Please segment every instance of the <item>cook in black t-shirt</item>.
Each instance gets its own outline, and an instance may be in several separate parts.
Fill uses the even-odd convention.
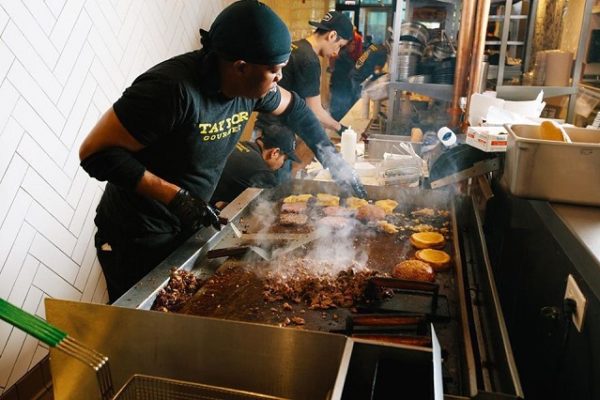
[[[336,120],[323,108],[320,93],[321,66],[319,56],[328,59],[336,57],[341,48],[354,38],[352,22],[342,12],[329,11],[320,22],[308,22],[317,29],[307,37],[293,42],[290,58],[287,64],[283,69],[283,77],[279,84],[282,88],[295,92],[306,101],[307,105],[314,113],[324,127],[341,133],[342,125]],[[266,113],[262,113],[258,116],[256,127],[261,130],[270,125],[281,123],[278,118]],[[299,143],[297,153],[303,162],[296,165],[296,169],[300,169],[311,161],[314,155],[306,149],[304,144]],[[287,163],[287,165],[279,171],[280,181],[288,180],[291,174],[291,163]]]
[[[265,130],[262,135],[253,142],[246,141],[238,143],[228,159],[210,203],[220,208],[233,200],[249,187],[264,188],[272,188],[278,186],[277,170],[281,168],[287,159],[298,161],[294,152],[295,144],[295,136],[293,132],[283,126],[272,126]]]
[[[201,30],[203,49],[175,57],[161,63],[139,76],[99,121],[81,145],[80,151],[81,165],[91,176],[108,182],[97,210],[96,223],[98,230],[96,237],[98,256],[104,272],[111,302],[117,299],[202,225],[220,228],[218,213],[208,204],[228,156],[234,148],[253,110],[278,115],[314,149],[318,158],[329,167],[338,182],[365,196],[364,190],[353,172],[335,151],[318,121],[299,96],[277,86],[282,68],[288,60],[291,42],[287,27],[273,11],[259,1],[245,0],[231,4],[216,18],[208,32]]]

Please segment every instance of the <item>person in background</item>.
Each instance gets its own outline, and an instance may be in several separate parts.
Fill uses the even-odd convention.
[[[353,92],[351,107],[361,96],[362,84],[369,76],[373,80],[377,78],[383,74],[383,69],[387,61],[387,57],[389,53],[390,45],[387,41],[383,44],[371,44],[360,57],[349,74],[350,81],[352,86],[352,94]]]
[[[307,106],[311,109],[324,127],[341,133],[345,128],[337,121],[323,108],[320,90],[321,66],[319,56],[328,59],[337,56],[341,48],[353,39],[353,26],[349,19],[341,12],[329,11],[320,22],[310,21],[308,22],[317,29],[307,37],[293,42],[289,62],[283,69],[283,77],[278,84],[283,88],[295,92],[306,101]],[[285,166],[279,172],[280,181],[286,181],[296,172],[312,161],[314,157],[313,149],[302,141],[298,141],[296,152],[302,163],[296,163],[292,169],[292,162],[286,162]],[[255,126],[257,131],[274,124],[281,124],[279,118],[265,113],[260,113]]]
[[[387,61],[387,57],[389,50],[389,44],[379,45],[371,44],[361,56],[356,63],[353,63],[349,53],[351,49],[352,42],[342,50],[336,62],[331,76],[330,85],[330,108],[332,116],[337,119],[342,119],[361,96],[362,84],[366,79],[371,77],[373,80],[380,76]]]
[[[282,122],[300,135],[345,191],[365,198],[366,194],[355,173],[336,152],[320,123],[301,97],[278,86],[282,70],[290,56],[291,38],[286,25],[270,8],[256,0],[243,0],[230,4],[214,20],[208,32],[201,29],[202,49],[177,56],[155,66],[139,76],[97,123],[82,143],[79,153],[82,168],[91,176],[107,183],[98,207],[95,222],[98,229],[95,238],[98,257],[106,279],[110,303],[115,301],[202,226],[220,229],[222,221],[217,210],[208,204],[229,155],[235,147],[252,112],[256,111],[278,115]]]
[[[362,45],[363,52],[367,50],[367,49],[373,42],[373,36],[369,34],[364,37],[364,39]]]
[[[220,210],[242,193],[246,189],[250,187],[263,188],[272,188],[278,185],[276,171],[282,167],[287,159],[297,162],[300,161],[294,153],[295,145],[295,136],[293,132],[281,125],[274,125],[264,129],[262,135],[253,142],[249,141],[239,142],[229,157],[211,200],[211,204],[214,204]]]
[[[356,43],[352,41],[342,48],[333,65],[330,78],[330,105],[329,109],[333,118],[337,120],[341,120],[354,103],[354,95],[352,83],[350,79],[350,73],[354,67],[356,61],[351,57]]]
[[[360,31],[355,27],[354,26],[353,33],[353,39],[352,41],[353,45],[353,49],[351,53],[350,53],[353,60],[354,60],[355,63],[359,58],[363,52],[363,37]]]

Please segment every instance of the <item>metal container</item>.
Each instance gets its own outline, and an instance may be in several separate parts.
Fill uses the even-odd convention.
[[[365,152],[366,157],[373,159],[383,159],[384,152],[404,154],[405,153],[400,153],[394,148],[400,143],[410,143],[417,154],[421,153],[422,142],[411,142],[411,137],[409,136],[378,134],[370,134],[366,145]]]
[[[49,299],[46,303],[46,315],[49,321],[75,338],[108,356],[115,388],[122,387],[134,373],[261,394],[266,398],[272,397],[302,400],[340,399],[352,350],[352,344],[344,335],[280,328],[271,326],[169,313],[146,311],[94,304]],[[55,399],[76,399],[99,400],[100,396],[94,372],[89,366],[52,348],[51,360],[54,394]],[[214,395],[199,398],[214,399],[230,398],[221,390],[221,398]],[[198,397],[182,396],[161,398],[193,399]]]
[[[531,125],[505,125],[508,132],[508,142],[504,172],[502,182],[514,196],[578,204],[600,206],[600,130],[577,128],[565,128],[573,143],[558,142],[539,139],[539,126]]]
[[[115,384],[127,383],[117,397],[127,399],[212,399],[245,400],[256,399],[333,400],[376,399],[389,398],[390,393],[409,393],[416,398],[431,398],[435,384],[433,374],[435,359],[430,348],[378,343],[332,334],[168,313],[162,313],[54,299],[47,299],[46,304],[47,317],[54,324],[109,356]],[[55,399],[100,399],[92,370],[86,364],[51,349],[51,364]],[[158,375],[160,379],[143,375]]]
[[[403,22],[401,25],[400,33],[400,37],[413,38],[424,45],[429,41],[429,33],[428,28],[424,25],[420,23],[416,22]]]

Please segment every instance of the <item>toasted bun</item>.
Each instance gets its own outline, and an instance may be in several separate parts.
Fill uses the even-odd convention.
[[[367,200],[355,197],[348,197],[346,200],[346,207],[354,209],[357,209],[361,207],[361,206],[368,205],[368,201]]]
[[[398,202],[395,201],[390,199],[385,199],[387,200],[379,200],[375,202],[375,205],[383,209],[388,215],[393,213],[394,209],[398,206]]]
[[[400,279],[433,282],[435,278],[435,273],[430,265],[422,261],[418,260],[408,260],[401,262],[394,267],[392,274],[393,277]]]
[[[283,199],[283,203],[298,203],[303,202],[305,203],[309,201],[313,196],[310,194],[302,194],[298,195],[291,195]]]
[[[415,256],[417,259],[425,262],[429,264],[436,272],[447,269],[450,265],[451,258],[449,254],[444,251],[440,250],[430,249],[423,249],[416,251]]]
[[[441,248],[445,246],[445,241],[444,236],[437,232],[418,232],[411,235],[410,240],[411,244],[415,247],[419,249],[432,248]]]

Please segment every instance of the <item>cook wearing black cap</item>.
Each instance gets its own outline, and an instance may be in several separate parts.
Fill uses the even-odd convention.
[[[222,209],[225,205],[233,200],[245,190],[250,187],[263,188],[275,188],[279,183],[275,172],[282,167],[287,159],[297,162],[300,161],[295,154],[295,134],[284,126],[275,125],[265,130],[262,135],[255,142],[247,141],[240,141],[229,157],[211,200],[211,203]]]
[[[343,13],[335,11],[329,11],[319,22],[311,21],[307,22],[316,28],[307,38],[292,42],[292,50],[288,64],[283,69],[283,77],[279,84],[279,86],[296,93],[305,100],[307,105],[315,114],[324,127],[341,133],[342,125],[331,116],[323,107],[320,92],[321,65],[319,57],[323,57],[329,59],[337,56],[341,48],[353,39],[353,26],[350,20]],[[268,114],[260,114],[257,121],[256,127],[260,130],[270,125],[279,123],[278,118]],[[295,166],[295,170],[310,162],[314,155],[307,150],[305,144],[299,143],[297,154],[303,159],[303,163]],[[291,171],[289,163],[281,172],[287,173],[288,177],[283,175],[282,180],[288,179]]]
[[[364,196],[364,191],[353,171],[335,151],[318,121],[299,96],[278,87],[282,69],[289,57],[291,41],[289,32],[283,21],[269,8],[256,0],[243,0],[226,7],[214,21],[208,31],[201,31],[203,49],[173,57],[153,67],[135,79],[133,83],[102,117],[80,146],[81,166],[93,177],[108,182],[97,209],[95,221],[97,226],[96,245],[112,303],[198,229],[203,226],[220,229],[218,212],[208,205],[228,156],[235,146],[253,110],[282,116],[286,124],[301,136],[316,153],[321,162],[328,167],[339,184]]]

